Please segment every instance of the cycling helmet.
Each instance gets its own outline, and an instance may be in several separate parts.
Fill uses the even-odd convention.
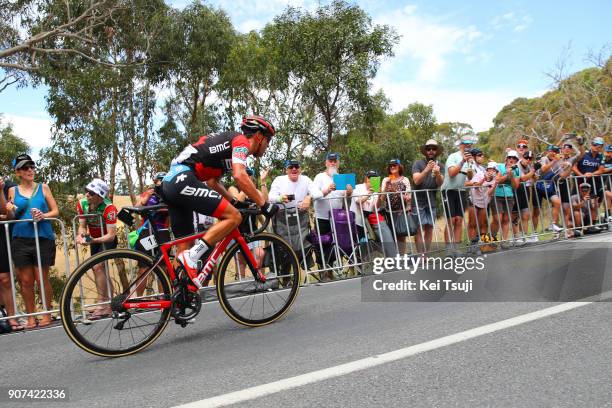
[[[103,198],[106,198],[109,192],[109,187],[103,180],[95,178],[97,179],[94,179],[86,185],[85,189],[90,192],[94,193]]]
[[[161,180],[165,177],[167,173],[165,172],[157,172],[154,176],[154,180]]]
[[[261,116],[253,115],[248,115],[243,118],[240,128],[243,132],[247,132],[251,134],[261,130],[265,137],[272,137],[275,133],[275,129],[273,125],[268,121]]]

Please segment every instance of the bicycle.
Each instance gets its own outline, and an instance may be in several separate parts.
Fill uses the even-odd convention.
[[[294,250],[279,236],[264,232],[271,219],[267,216],[261,227],[251,233],[241,233],[239,227],[234,230],[203,257],[199,263],[198,276],[189,276],[180,264],[175,268],[171,260],[171,250],[175,245],[204,237],[204,232],[158,244],[160,234],[152,221],[151,235],[139,241],[147,251],[154,250],[154,256],[131,249],[113,249],[96,254],[77,267],[64,286],[60,302],[62,324],[69,337],[82,349],[93,354],[106,357],[126,356],[141,351],[159,337],[172,317],[183,328],[200,312],[202,299],[198,289],[206,287],[214,275],[217,298],[224,312],[239,324],[255,327],[272,323],[286,314],[297,297],[300,281],[299,264]],[[166,207],[162,204],[145,207],[124,207],[118,216],[124,223],[134,222],[132,214],[138,214],[144,219],[150,219],[154,212]],[[124,289],[118,279],[120,265],[125,265],[131,283]],[[245,220],[251,215],[261,214],[258,208],[239,209]]]

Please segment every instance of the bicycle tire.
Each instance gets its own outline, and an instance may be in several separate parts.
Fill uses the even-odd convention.
[[[217,279],[217,293],[220,304],[226,314],[233,320],[240,324],[253,327],[267,325],[279,319],[287,313],[297,297],[300,285],[300,271],[299,262],[295,253],[288,243],[279,236],[268,233],[259,233],[250,242],[266,241],[272,245],[257,248],[263,248],[264,258],[270,253],[270,257],[285,260],[280,276],[278,272],[280,266],[274,261],[272,267],[266,266],[266,262],[262,262],[261,269],[268,278],[266,283],[262,284],[253,279],[235,282],[230,281],[236,275],[235,271],[229,271],[230,262],[242,251],[240,246],[237,242],[227,250],[219,265]],[[274,295],[284,301],[277,310],[271,311],[269,315],[265,315],[266,304],[274,307],[274,303],[266,295]],[[257,317],[253,316],[252,312],[255,300],[258,296],[262,298],[262,315]],[[249,303],[248,297],[252,298],[249,317],[241,312],[242,308]],[[285,299],[278,292],[287,292]]]
[[[92,354],[105,357],[117,357],[130,355],[140,351],[155,341],[167,326],[170,315],[170,309],[131,310],[129,317],[118,330],[117,322],[125,319],[125,315],[120,317],[114,313],[107,317],[96,316],[86,309],[102,306],[110,306],[108,301],[99,301],[98,285],[93,267],[97,265],[103,265],[107,288],[110,287],[112,297],[116,296],[114,288],[119,286],[120,281],[113,281],[108,261],[112,261],[116,268],[120,269],[118,261],[125,267],[127,262],[128,269],[133,266],[151,269],[156,261],[148,255],[137,251],[126,249],[114,249],[99,253],[79,265],[71,275],[63,289],[60,302],[60,308],[62,324],[70,339],[82,349]],[[171,285],[167,274],[157,265],[139,285],[141,293],[136,295],[141,300],[171,300]],[[127,330],[125,340],[133,340],[133,344],[123,346],[121,333]],[[97,342],[108,330],[108,339],[106,345]],[[93,330],[92,336],[96,334],[96,325],[100,334],[94,339],[87,336]],[[118,345],[116,340],[111,344],[113,334],[118,335]],[[151,283],[151,288],[147,287],[152,277],[158,281]],[[144,291],[159,292],[147,296]],[[138,273],[130,281],[130,285],[138,277]],[[152,330],[146,331],[142,329],[150,326]],[[134,336],[141,337],[137,342]],[[148,316],[156,313],[159,316]],[[153,319],[153,323],[146,322]],[[148,323],[142,326],[142,322]]]

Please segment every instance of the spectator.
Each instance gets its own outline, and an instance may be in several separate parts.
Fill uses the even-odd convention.
[[[344,186],[336,186],[333,180],[333,175],[337,174],[340,164],[340,156],[336,153],[327,153],[325,162],[326,170],[316,175],[313,181],[316,188],[322,192],[323,197],[314,201],[315,218],[317,227],[316,234],[323,235],[332,231],[330,220],[330,213],[332,209],[339,209],[343,207],[345,198],[350,198],[353,191],[352,186],[348,185]],[[333,280],[333,273],[329,271],[322,276],[322,280]],[[325,253],[323,258],[331,260],[328,262],[333,263],[333,254],[329,253]],[[319,265],[323,265],[323,261],[317,252],[319,260]],[[337,191],[337,187],[345,188]]]
[[[529,199],[532,188],[533,180],[535,176],[535,170],[532,164],[534,157],[533,152],[524,149],[523,153],[518,152],[520,158],[518,166],[520,177],[519,179],[520,183],[515,192],[516,201],[513,207],[513,232],[516,239],[514,244],[521,246],[529,242],[538,242],[532,237],[527,237],[529,230],[530,211],[529,204]]]
[[[464,213],[467,209],[468,204],[467,199],[467,192],[464,188],[466,177],[466,172],[470,165],[474,160],[468,151],[474,143],[472,139],[468,137],[463,137],[459,143],[459,150],[449,155],[446,161],[446,168],[444,181],[441,187],[446,218],[445,235],[445,240],[448,248],[455,256],[457,253],[455,246],[461,242]]]
[[[39,242],[37,243],[41,254],[37,254],[34,223],[24,222],[15,224],[13,228],[11,245],[13,262],[16,268],[21,291],[27,313],[35,313],[35,304],[34,281],[42,293],[44,288],[45,309],[50,311],[53,293],[49,277],[49,268],[55,264],[55,236],[50,222],[43,220],[59,216],[59,212],[57,204],[47,184],[34,182],[36,165],[29,155],[23,154],[16,157],[13,161],[13,166],[20,183],[9,190],[7,210],[7,218],[18,220],[34,220],[36,224]],[[49,326],[52,322],[50,312],[42,315],[40,322],[33,316],[29,316],[27,320],[26,329]],[[39,261],[42,271],[38,270]],[[42,282],[39,280],[42,274]]]
[[[4,306],[9,316],[13,316],[16,314],[12,292],[12,283],[11,279],[8,249],[6,238],[6,231],[4,225],[0,225],[0,305]],[[5,180],[3,175],[0,174],[0,221],[5,221],[7,218],[7,211],[6,206],[7,204],[9,189],[17,185],[7,179]],[[16,319],[9,319],[7,323],[11,326],[11,331],[20,331],[25,329]],[[12,232],[12,228],[9,228],[9,237]]]
[[[605,185],[605,205],[606,215],[608,218],[608,225],[612,224],[612,144],[610,144],[605,147],[604,169],[605,179],[604,178]]]
[[[350,211],[352,211],[356,214],[355,218],[357,227],[358,241],[368,237],[366,233],[367,229],[365,222],[369,218],[371,214],[378,214],[379,208],[383,201],[383,194],[375,194],[376,192],[372,189],[370,181],[371,177],[379,177],[378,171],[373,170],[369,170],[365,175],[363,184],[357,184],[353,193]],[[375,224],[377,225],[380,220]]]
[[[510,215],[514,204],[514,190],[518,188],[520,175],[517,164],[519,160],[518,152],[511,150],[506,153],[506,160],[504,164],[499,164],[497,176],[496,180],[497,184],[492,209],[492,218],[491,229],[493,237],[496,237],[501,223],[501,234],[502,248],[506,248],[509,246],[507,242],[509,230]]]
[[[87,184],[85,197],[77,202],[77,211],[79,216],[79,226],[76,240],[77,244],[89,246],[91,255],[92,256],[104,250],[117,248],[116,221],[117,209],[108,197],[109,189],[104,181],[96,178]],[[92,268],[95,276],[95,282],[98,292],[98,302],[103,304],[98,305],[89,317],[90,321],[109,316],[111,312],[110,304],[106,303],[110,300],[108,294],[113,291],[111,278],[107,279],[103,263],[99,263]],[[127,289],[129,283],[123,265],[117,264],[122,286]]]
[[[570,217],[570,221],[573,218],[574,223],[567,223],[577,229],[568,231],[568,238],[580,236],[578,228],[592,225],[594,220],[593,215],[597,213],[596,200],[591,195],[591,185],[586,182],[579,184],[579,193],[571,196],[571,205],[573,213],[573,217]]]
[[[581,183],[585,182],[591,184],[591,196],[595,203],[597,209],[600,203],[604,201],[604,185],[601,176],[605,172],[604,159],[602,152],[604,144],[603,138],[599,137],[595,137],[591,143],[590,150],[579,155],[573,164],[573,171],[578,176],[585,176],[577,178],[577,182]]]
[[[323,196],[323,194],[309,177],[302,174],[301,171],[300,162],[296,160],[286,160],[285,165],[286,175],[276,177],[272,183],[270,188],[269,201],[274,202],[284,203],[286,208],[293,208],[297,207],[302,210],[307,210],[310,206],[313,199],[317,199]]]
[[[391,219],[391,225],[394,231],[400,254],[406,253],[406,237],[410,235],[411,199],[411,186],[408,178],[404,176],[404,168],[399,159],[393,159],[389,161],[387,168],[387,175],[382,182],[382,191],[391,194],[387,195],[387,205],[388,203]]]
[[[555,232],[564,230],[558,224],[561,205],[561,201],[556,182],[559,178],[568,176],[571,172],[571,168],[566,165],[562,165],[562,161],[559,155],[560,151],[559,147],[550,144],[547,148],[546,155],[539,160],[541,165],[540,174],[540,181],[536,182],[536,187],[539,191],[536,198],[540,201],[540,205],[542,200],[549,200],[552,207],[552,223],[550,228]],[[551,188],[545,189],[546,184],[543,180],[553,183]],[[534,211],[534,228],[537,227],[537,217]]]
[[[481,235],[487,233],[487,206],[491,196],[495,182],[493,173],[488,177],[487,170],[483,167],[484,159],[484,153],[478,148],[472,148],[469,152],[475,161],[472,167],[467,170],[465,186],[469,187],[470,198],[471,204],[468,210],[468,237],[470,240],[470,246],[467,252],[480,255],[480,251],[478,243]],[[491,189],[491,194],[488,193]]]
[[[521,139],[517,142],[516,149],[514,149],[518,152],[519,156],[519,157],[523,157],[524,153],[528,151],[528,141],[525,139]],[[512,150],[510,147],[507,151]]]
[[[441,168],[437,159],[443,152],[443,147],[438,144],[434,139],[429,139],[420,149],[425,158],[414,162],[412,169],[415,194],[415,200],[413,204],[413,210],[417,215],[417,220],[419,227],[416,232],[415,239],[417,251],[420,253],[429,251],[432,240],[433,230],[437,216],[436,211],[436,191],[442,184],[444,180],[443,168]],[[418,190],[430,190],[427,192]]]
[[[162,198],[156,193],[155,189],[160,186],[162,181],[166,174],[165,172],[159,172],[154,175],[153,181],[154,185],[149,187],[140,195],[138,203],[141,206],[150,206],[162,204]],[[169,224],[169,217],[166,209],[160,209],[150,218],[153,222],[154,226],[157,231],[158,245],[170,241]],[[132,233],[137,235],[133,249],[146,253],[148,252],[142,245],[141,240],[149,236],[151,233],[149,226],[149,220],[143,220],[140,228]],[[143,294],[145,288],[151,284],[143,281],[137,288],[137,295],[140,296]],[[138,261],[139,273],[146,271],[146,263]],[[153,278],[151,275],[149,281]]]
[[[329,220],[331,209],[341,209],[343,205],[343,198],[352,196],[352,186],[348,185],[339,187],[344,187],[344,190],[337,190],[337,187],[333,181],[333,175],[337,174],[340,165],[339,154],[335,153],[328,153],[325,162],[326,170],[316,175],[313,181],[316,188],[322,192],[324,199],[319,199],[314,202],[315,215],[319,229],[319,234],[325,234],[331,231],[331,225]]]

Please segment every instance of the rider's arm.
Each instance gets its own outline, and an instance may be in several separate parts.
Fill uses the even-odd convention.
[[[251,179],[246,172],[246,167],[242,164],[237,163],[233,163],[232,166],[233,177],[241,191],[242,191],[260,207],[264,206],[266,202],[265,198],[262,193],[258,191]]]

